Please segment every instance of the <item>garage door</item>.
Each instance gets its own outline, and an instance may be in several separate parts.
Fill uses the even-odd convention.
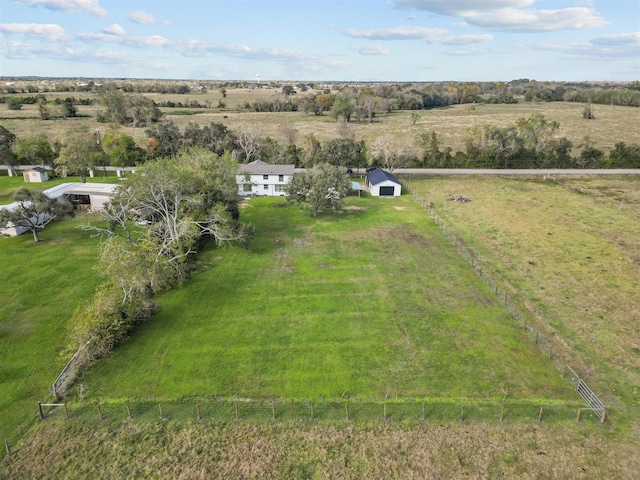
[[[392,186],[383,186],[381,187],[380,188],[380,196],[394,196],[394,194],[395,188]]]

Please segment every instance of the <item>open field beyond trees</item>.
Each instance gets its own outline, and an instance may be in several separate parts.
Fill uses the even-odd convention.
[[[198,273],[180,289],[159,297],[162,310],[110,356],[88,371],[69,394],[71,402],[198,399],[225,397],[370,400],[386,398],[454,397],[576,401],[569,384],[503,308],[490,289],[458,253],[416,201],[409,194],[397,199],[349,198],[346,211],[311,219],[295,207],[281,207],[280,200],[254,199],[242,210],[242,219],[256,223],[259,232],[250,249],[206,247],[200,255]],[[392,423],[293,423],[196,422],[46,421],[32,429],[4,463],[0,478],[94,478],[158,476],[176,478],[378,478],[388,476],[411,478],[478,476],[484,478],[632,478],[638,470],[637,443],[640,400],[638,326],[639,182],[632,178],[541,181],[482,177],[411,179],[414,190],[437,207],[446,222],[483,256],[487,268],[503,277],[518,300],[537,313],[539,326],[566,344],[565,354],[613,411],[606,424]],[[12,304],[0,306],[1,349],[14,379],[1,394],[7,400],[5,436],[30,425],[37,414],[36,401],[48,399],[46,390],[65,361],[58,354],[65,345],[66,323],[76,307],[98,284],[92,268],[96,241],[75,227],[82,219],[49,225],[40,245],[33,246],[27,236],[1,240],[2,284],[11,286]],[[35,250],[44,252],[40,270],[28,262]],[[473,200],[467,204],[448,202],[448,195],[465,195]],[[23,308],[34,300],[38,311]],[[46,292],[35,300],[32,291]],[[59,265],[66,257],[73,265]],[[21,389],[20,399],[10,396]]]
[[[450,147],[454,152],[465,150],[464,138],[468,128],[485,125],[508,127],[515,125],[517,120],[538,112],[551,121],[557,121],[560,126],[556,137],[566,137],[572,142],[576,151],[586,135],[594,142],[596,147],[607,152],[618,142],[637,143],[640,108],[609,105],[593,105],[595,120],[585,120],[582,115],[584,104],[572,102],[523,102],[515,104],[465,104],[419,111],[396,111],[390,114],[378,113],[374,122],[350,122],[345,129],[329,112],[319,116],[302,112],[256,112],[240,109],[244,103],[277,98],[281,94],[273,90],[237,89],[228,89],[225,109],[215,107],[223,96],[217,91],[199,94],[144,94],[158,103],[169,101],[187,103],[194,101],[211,107],[195,108],[161,108],[164,120],[171,120],[182,129],[191,122],[204,126],[214,122],[221,122],[231,129],[255,127],[263,137],[268,136],[280,142],[284,142],[283,127],[294,128],[298,131],[297,145],[303,146],[305,135],[312,134],[322,142],[348,134],[358,140],[369,142],[379,136],[388,135],[410,139],[427,132],[435,132],[444,147]],[[110,126],[106,123],[99,123],[96,119],[97,105],[79,105],[77,118],[40,120],[37,105],[24,105],[20,111],[9,110],[7,105],[0,105],[0,124],[20,138],[44,133],[51,142],[64,140],[70,131],[86,129],[91,132],[100,130],[104,133]],[[122,125],[119,131],[132,136],[140,146],[144,146],[147,139],[144,128],[136,128]],[[97,97],[94,93],[45,93],[48,100],[73,96],[78,98]],[[419,114],[418,120],[413,124],[411,114]]]

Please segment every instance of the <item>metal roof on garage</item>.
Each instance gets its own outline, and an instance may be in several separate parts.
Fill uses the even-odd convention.
[[[375,169],[367,172],[367,180],[371,185],[375,185],[381,183],[385,181],[391,181],[399,185],[401,185],[400,181],[394,176],[390,173],[384,170],[380,169]]]

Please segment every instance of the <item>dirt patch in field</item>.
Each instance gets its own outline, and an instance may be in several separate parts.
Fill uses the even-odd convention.
[[[356,211],[367,210],[367,208],[366,207],[356,206],[346,206],[342,208],[344,209],[342,210],[349,211]]]
[[[394,206],[394,209],[400,211],[402,211],[406,209],[406,207]]]

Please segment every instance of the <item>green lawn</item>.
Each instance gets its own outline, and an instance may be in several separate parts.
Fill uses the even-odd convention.
[[[98,278],[92,268],[97,256],[97,240],[81,230],[80,226],[95,218],[85,214],[68,221],[51,223],[40,235],[41,242],[34,245],[32,235],[26,234],[18,237],[0,238],[0,380],[0,438],[12,441],[28,428],[37,414],[37,402],[50,399],[49,388],[68,359],[60,355],[68,340],[67,322],[80,301],[91,296],[98,284]]]
[[[575,398],[559,372],[543,358],[494,297],[491,291],[461,258],[411,196],[390,201],[370,198],[348,200],[349,209],[342,213],[327,212],[314,220],[297,208],[283,206],[280,199],[254,199],[243,211],[243,219],[257,224],[258,235],[249,251],[237,248],[205,249],[199,257],[204,269],[183,288],[160,297],[162,311],[149,323],[138,329],[128,342],[94,367],[81,380],[88,399],[138,398],[142,399],[221,396],[296,398],[308,399],[410,397],[458,397]]]

